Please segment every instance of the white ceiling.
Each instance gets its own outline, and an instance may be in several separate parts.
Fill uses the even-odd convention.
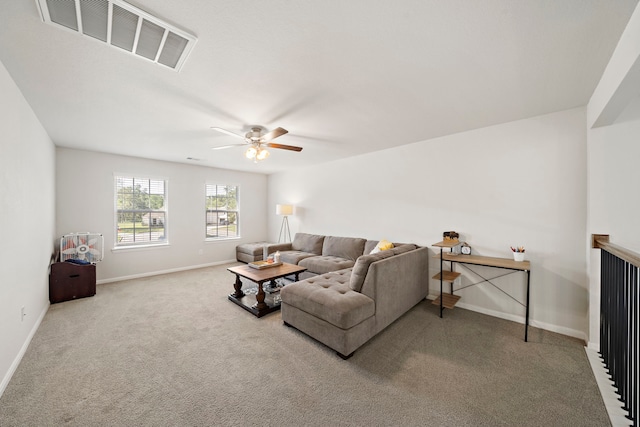
[[[199,41],[179,73],[86,37],[41,22],[35,0],[2,1],[0,8],[0,58],[57,146],[189,163],[188,157],[202,159],[195,164],[263,173],[272,173],[297,166],[314,164],[482,127],[586,105],[638,0],[268,0],[141,0],[129,3],[196,36]],[[235,138],[211,130],[212,125],[243,134],[254,124],[270,129],[280,126],[290,131],[276,142],[305,147],[301,153],[272,149],[270,158],[256,165],[243,157],[242,147],[213,151],[210,147],[238,143]]]

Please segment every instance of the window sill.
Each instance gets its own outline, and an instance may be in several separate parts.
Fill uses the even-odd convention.
[[[136,245],[128,246],[121,246],[112,248],[111,251],[115,253],[118,252],[141,251],[147,250],[151,250],[163,248],[167,248],[170,246],[168,242],[167,243],[157,244]]]
[[[215,238],[207,238],[205,239],[205,243],[218,243],[227,242],[235,240],[239,240],[242,238],[238,236],[238,237]]]

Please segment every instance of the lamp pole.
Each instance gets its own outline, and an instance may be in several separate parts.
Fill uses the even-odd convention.
[[[288,221],[288,216],[285,215],[282,222],[278,242],[279,243],[285,238],[289,239],[288,240],[284,240],[284,242],[289,242],[291,241],[291,237],[290,232]]]
[[[291,238],[289,225],[288,220],[288,215],[293,214],[293,205],[282,205],[278,204],[276,207],[276,215],[282,215],[283,217],[279,236],[278,243],[285,242],[291,242]],[[288,240],[283,240],[286,238]]]

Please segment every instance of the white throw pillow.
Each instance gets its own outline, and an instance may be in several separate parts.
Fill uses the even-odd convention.
[[[392,249],[394,246],[392,243],[384,239],[380,241],[379,241],[375,248],[370,252],[370,254],[374,254],[384,250]]]

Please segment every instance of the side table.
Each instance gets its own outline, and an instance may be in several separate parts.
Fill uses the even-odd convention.
[[[56,262],[51,265],[51,270],[49,280],[49,299],[51,303],[55,303],[92,296],[96,294],[96,264],[81,265],[68,262]]]

